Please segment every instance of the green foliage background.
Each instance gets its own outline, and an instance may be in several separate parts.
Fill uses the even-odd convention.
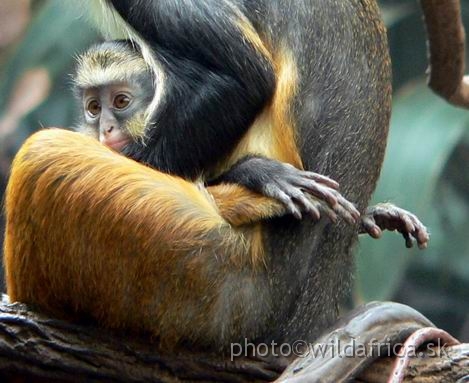
[[[430,248],[424,252],[405,249],[403,239],[397,235],[387,234],[378,241],[363,237],[358,248],[357,264],[358,272],[354,297],[356,302],[390,299],[402,301],[420,310],[442,327],[448,329],[463,340],[469,341],[469,165],[469,112],[452,107],[432,94],[425,85],[426,55],[425,38],[420,9],[416,1],[381,0],[381,7],[388,27],[394,75],[394,106],[388,150],[379,185],[374,197],[374,201],[391,201],[414,212],[429,226],[432,236]],[[46,100],[25,116],[13,133],[0,141],[0,160],[10,160],[24,139],[41,126],[70,126],[75,120],[75,107],[71,93],[69,75],[72,71],[73,57],[97,39],[97,35],[86,23],[85,19],[64,10],[62,0],[43,0],[36,3],[36,13],[24,38],[9,55],[8,61],[0,63],[0,120],[6,112],[8,101],[17,80],[30,68],[46,68],[53,85]],[[469,27],[469,0],[462,0],[465,24]],[[7,174],[1,174],[0,186],[6,180]]]
[[[394,87],[393,113],[386,157],[379,183],[373,201],[391,201],[416,213],[429,228],[431,235],[430,247],[424,251],[415,250],[408,251],[403,247],[402,238],[388,234],[378,241],[368,238],[361,238],[357,260],[358,273],[355,296],[359,301],[391,299],[402,301],[420,310],[440,326],[448,329],[465,340],[469,340],[469,127],[469,111],[453,107],[433,94],[426,86],[424,74],[427,66],[425,36],[421,12],[416,1],[380,1],[387,25],[393,63]],[[462,1],[464,24],[469,27],[469,1]]]

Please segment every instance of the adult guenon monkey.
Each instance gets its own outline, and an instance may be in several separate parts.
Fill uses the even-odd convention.
[[[48,131],[35,136],[24,146],[14,165],[7,198],[7,224],[6,257],[8,288],[13,298],[37,304],[59,314],[65,309],[89,315],[112,327],[149,330],[172,345],[180,339],[216,348],[244,338],[266,341],[311,340],[336,318],[338,304],[350,286],[353,262],[351,251],[359,229],[351,225],[295,220],[283,213],[277,202],[251,193],[237,185],[214,185],[206,192],[188,181],[140,166],[85,138],[71,133]],[[385,32],[374,0],[338,2],[297,0],[219,1],[112,1],[99,2],[110,17],[99,20],[104,26],[121,26],[140,48],[155,81],[156,92],[145,115],[145,146],[134,140],[123,153],[166,172],[193,180],[206,173],[209,180],[228,173],[238,161],[261,156],[327,175],[341,184],[343,194],[363,212],[374,188],[384,152],[390,107],[390,70]]]

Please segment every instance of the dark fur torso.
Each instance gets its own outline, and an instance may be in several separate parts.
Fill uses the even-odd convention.
[[[256,7],[258,12],[248,12],[256,17],[251,20],[261,33],[271,40],[274,47],[283,44],[294,50],[299,72],[299,87],[293,108],[296,120],[298,143],[305,168],[329,176],[340,183],[340,192],[363,212],[376,185],[385,151],[391,104],[391,73],[385,32],[375,1],[299,0],[265,0],[260,8],[248,0],[245,7]],[[351,287],[354,263],[352,252],[357,236],[356,228],[346,224],[315,224],[306,219],[299,223],[290,217],[270,222],[267,234],[270,259],[270,272],[274,298],[273,328],[278,322],[283,325],[274,332],[273,337],[294,341],[298,339],[311,340],[336,318],[338,305]],[[306,15],[304,9],[311,10]]]

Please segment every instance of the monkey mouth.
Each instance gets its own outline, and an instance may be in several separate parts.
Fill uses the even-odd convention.
[[[110,148],[118,152],[121,152],[126,145],[130,143],[131,140],[128,138],[123,138],[119,139],[114,139],[104,140],[104,142],[103,143]]]

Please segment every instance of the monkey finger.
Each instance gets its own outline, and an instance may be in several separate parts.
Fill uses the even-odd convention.
[[[418,247],[420,250],[424,250],[428,248],[428,242],[422,243],[418,242]]]
[[[337,190],[339,187],[339,183],[328,177],[320,174],[318,173],[307,171],[300,173],[307,178],[320,183],[329,187]]]
[[[417,230],[413,233],[412,233],[415,238],[416,238],[419,249],[425,249],[428,247],[428,243],[430,239],[429,233],[428,232],[425,226],[421,226],[423,227],[417,228]]]
[[[322,204],[320,207],[320,209],[324,214],[326,216],[334,223],[337,223],[338,217],[337,219],[337,215],[329,206]]]
[[[405,210],[396,207],[394,210],[398,212],[401,219],[401,225],[403,222],[404,226],[400,228],[401,233],[405,231],[417,240],[417,244],[420,249],[424,249],[428,246],[429,236],[428,232],[426,228],[418,218],[413,214]],[[406,238],[406,243],[408,242]]]
[[[309,201],[312,206],[319,211],[321,215],[325,215],[326,216],[334,223],[336,223],[338,219],[337,214],[323,201],[311,195],[307,194],[305,194],[305,198]]]
[[[336,213],[344,219],[347,223],[351,224],[355,224],[357,220],[350,212],[350,211],[345,208],[340,204],[337,204],[333,209]]]
[[[418,243],[420,248],[420,245],[425,245],[425,249],[430,237],[430,236],[426,227],[418,218],[418,217],[411,213],[409,213],[409,217],[412,221],[415,228],[416,229],[412,232]]]
[[[406,211],[395,206],[391,204],[380,204],[369,209],[367,214],[373,215],[376,222],[381,229],[392,231],[397,230],[402,233],[405,232],[411,232],[415,230],[415,228]]]
[[[429,236],[427,229],[415,215],[390,203],[383,203],[368,208],[366,215],[367,216],[373,217],[374,222],[379,226],[381,230],[387,230],[394,231],[396,230],[402,234],[406,243],[406,247],[412,248],[414,239],[417,243],[419,248],[423,249],[428,246]]]
[[[316,221],[319,221],[321,217],[321,214],[318,208],[315,206],[311,204],[308,208],[309,215]]]
[[[381,217],[387,226],[387,230],[395,230],[401,226],[402,226],[403,217],[406,215],[400,213],[398,208],[393,205],[386,205],[376,210],[375,215]]]
[[[426,227],[423,227],[423,228],[419,230],[417,238],[419,243],[425,244],[429,242],[430,238],[430,235],[427,230]]]
[[[314,181],[306,180],[302,179],[298,181],[298,186],[304,188],[305,191],[314,196],[320,199],[325,201],[332,209],[339,203],[336,197],[333,193],[333,189],[331,189]]]
[[[416,228],[411,218],[407,212],[402,210],[398,212],[400,219],[404,226],[405,230],[409,233],[413,233],[416,229]]]
[[[301,189],[295,188],[287,185],[287,190],[286,194],[290,196],[297,203],[301,209],[301,211],[304,211],[310,214],[314,220],[320,220],[321,215],[318,209],[314,205],[305,195]]]
[[[406,246],[408,248],[412,248],[413,246],[413,241],[409,233],[407,232],[403,232],[402,234],[405,240]]]
[[[304,196],[304,200],[301,202],[305,211],[309,213],[309,215],[314,219],[312,220],[318,221],[321,217],[321,215],[320,208],[322,211],[321,207],[321,203],[318,201],[314,201],[314,202],[310,199],[309,199]],[[326,215],[328,215],[327,212]]]
[[[385,229],[389,230],[393,230],[396,228],[391,228],[390,221],[391,223],[392,219],[388,211],[384,209],[382,209],[379,205],[377,206],[369,207],[366,212],[366,216],[374,217],[373,218],[373,219],[378,226],[383,230]]]
[[[284,202],[285,205],[288,212],[293,215],[296,219],[301,220],[303,217],[301,212],[293,202],[294,201],[289,200],[288,202]]]
[[[428,248],[428,241],[424,242],[417,241],[418,248],[421,250],[424,250]]]
[[[353,219],[353,223],[359,220],[361,215],[360,213],[354,205],[340,194],[340,193],[336,192],[336,196],[338,201],[338,206],[342,206],[349,214]]]
[[[287,212],[292,215],[299,220],[302,219],[302,213],[295,204],[290,196],[282,190],[277,186],[271,186],[264,188],[264,194],[281,202],[285,207]]]
[[[294,203],[290,200],[288,202],[284,202],[285,205],[288,213],[292,214],[296,219],[301,220],[303,217],[301,212]]]
[[[373,216],[366,215],[361,218],[361,232],[369,234],[372,237],[376,239],[380,238],[382,234],[382,230],[379,227],[375,222]]]
[[[336,213],[328,206],[324,204],[320,204],[320,209],[333,223],[337,223],[338,218]]]
[[[375,225],[374,227],[369,230],[369,232],[370,236],[376,239],[377,239],[381,238],[382,234],[382,230],[378,227],[380,226]]]

